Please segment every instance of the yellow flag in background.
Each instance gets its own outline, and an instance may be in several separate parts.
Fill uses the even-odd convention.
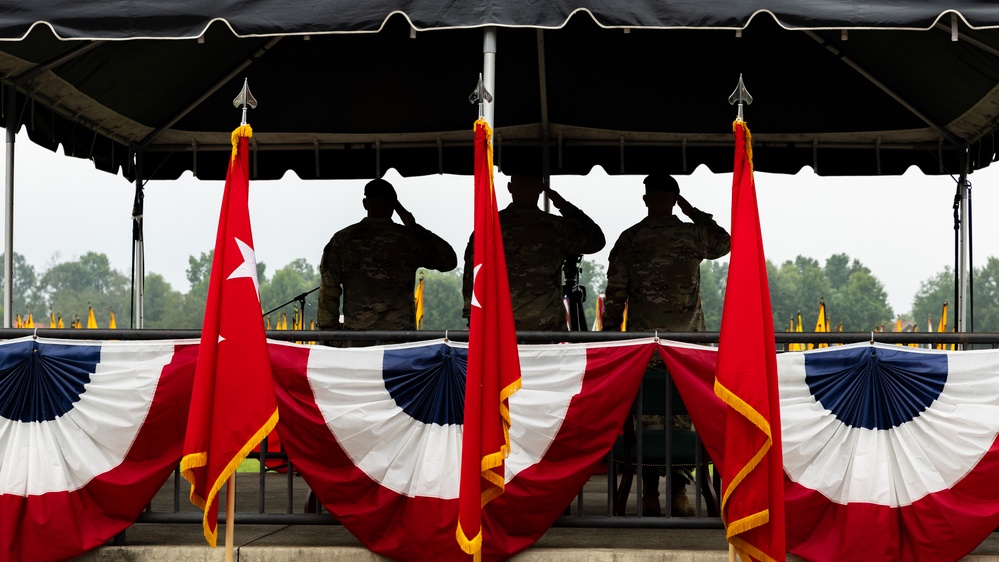
[[[794,325],[794,332],[799,333],[803,332],[802,319],[800,311],[798,311],[796,317],[796,321]],[[800,343],[794,343],[789,346],[789,351],[805,351],[805,346]]]
[[[23,327],[28,328],[35,328],[34,324],[32,314],[29,312],[26,320]]]
[[[595,313],[592,331],[598,332],[603,330],[603,320],[605,295],[601,293],[597,296],[595,307]]]
[[[419,330],[423,329],[424,303],[424,277],[421,273],[419,280],[414,296],[415,306],[415,315],[416,319],[415,324],[415,329]]]
[[[947,331],[947,321],[948,304],[946,300],[942,308],[941,316],[939,324],[937,331],[941,333]],[[941,350],[947,349],[947,344],[937,344],[936,349]],[[953,344],[950,346],[952,350],[954,349]]]
[[[623,312],[623,317],[621,326],[621,330],[622,332],[626,331],[627,320],[628,316],[628,304],[626,301],[625,304]]]
[[[58,326],[54,313],[50,313],[50,328],[57,328]]]
[[[98,328],[98,327],[92,306],[90,306],[88,312],[87,329],[94,329]]]
[[[826,317],[826,310],[824,302],[824,299],[820,298],[820,303],[817,321],[814,332],[821,333],[829,332],[829,328]],[[818,348],[827,348],[828,344],[822,343],[817,345]],[[808,348],[813,349],[814,345],[809,344]]]
[[[21,315],[17,313],[14,327],[17,328],[23,328],[24,326]]]
[[[918,327],[914,322],[912,328],[912,333],[916,333],[918,331]],[[907,345],[912,348],[919,348],[920,346],[916,343],[911,343]]]
[[[116,329],[116,321],[115,316],[113,310],[113,308],[110,309],[109,329]]]
[[[63,321],[61,315],[58,318],[57,323],[57,327],[60,328],[65,328],[64,322]]]
[[[300,313],[297,307],[293,307],[293,330],[304,330],[304,310]],[[300,344],[304,343],[304,341],[297,340],[295,343]]]

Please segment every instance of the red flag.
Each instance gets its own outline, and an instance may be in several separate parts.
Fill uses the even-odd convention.
[[[744,560],[786,561],[783,489],[783,461],[781,447],[779,396],[773,320],[752,168],[751,136],[743,121],[737,120],[733,126],[735,133],[735,154],[733,184],[731,253],[718,349],[718,363],[715,379],[715,393],[726,405],[726,437],[724,448],[722,517],[726,525],[728,540]]]
[[[479,558],[482,548],[482,507],[503,493],[505,483],[504,462],[510,451],[509,429],[510,425],[509,397],[521,387],[521,373],[505,258],[493,182],[492,164],[491,131],[484,119],[475,122],[475,166],[474,275],[465,395],[459,494],[459,511],[456,535],[459,544],[464,551]]]
[[[222,205],[208,291],[204,322],[181,466],[182,474],[191,484],[190,500],[204,510],[203,529],[210,546],[216,546],[219,490],[249,453],[277,424],[278,416],[272,375],[261,313],[255,257],[248,210],[248,139],[253,133],[245,124],[234,131],[232,137],[233,146]]]

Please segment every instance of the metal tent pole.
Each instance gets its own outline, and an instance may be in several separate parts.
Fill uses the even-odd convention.
[[[6,166],[5,189],[5,242],[4,265],[4,327],[12,328],[13,302],[13,230],[14,170],[15,142],[17,128],[16,89],[8,85],[5,92],[6,132]]]
[[[967,182],[968,172],[968,159],[967,146],[961,152],[958,192],[960,199],[960,233],[958,278],[958,285],[957,289],[958,301],[955,307],[955,325],[958,332],[967,332],[966,317],[967,312],[968,270],[968,224],[968,186]]]
[[[496,96],[495,83],[496,58],[497,42],[497,28],[494,26],[484,27],[483,44],[483,84],[484,90],[492,95],[492,99],[487,101],[483,99],[483,117],[492,128],[495,128],[495,107],[493,102]]]
[[[143,152],[139,151],[135,155],[136,172],[135,177],[135,194],[132,213],[133,229],[133,269],[132,274],[133,308],[131,322],[133,328],[142,329],[144,322],[144,266],[143,211],[144,206],[143,161]]]

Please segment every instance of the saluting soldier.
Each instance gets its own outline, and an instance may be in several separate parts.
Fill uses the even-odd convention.
[[[590,254],[600,251],[605,246],[605,237],[599,226],[583,212],[560,195],[544,185],[540,178],[528,175],[513,175],[507,186],[513,201],[499,213],[515,326],[517,330],[567,331],[566,310],[563,302],[562,265],[567,254]],[[464,301],[463,317],[469,317],[473,279],[473,237],[470,237],[464,256],[463,289]],[[546,213],[537,206],[542,193],[546,193],[552,203],[560,212],[561,216]]]
[[[621,329],[626,302],[628,306],[627,327],[629,331],[705,331],[704,318],[700,302],[700,265],[703,260],[720,258],[730,252],[730,237],[728,232],[714,221],[711,214],[698,210],[682,197],[677,181],[668,174],[652,174],[644,180],[646,192],[643,198],[648,210],[648,216],[623,232],[610,252],[602,329],[616,331]],[[684,222],[673,214],[675,205],[694,223]]]
[[[643,198],[648,210],[648,216],[623,232],[610,252],[602,330],[617,331],[621,329],[627,303],[627,331],[706,331],[700,296],[700,265],[703,260],[720,258],[730,252],[730,234],[713,220],[712,215],[696,209],[680,195],[680,187],[675,179],[665,174],[651,174],[644,181],[646,193]],[[671,515],[676,516],[690,516],[695,513],[686,494],[686,485],[691,479],[689,471],[674,467],[672,475]],[[645,468],[643,472],[643,515],[655,516],[661,514],[658,485],[660,469]],[[692,428],[689,415],[673,415],[670,427],[688,430]],[[662,425],[665,421],[661,416],[643,415],[643,425]],[[676,205],[693,223],[684,222],[672,213]],[[657,355],[650,365],[650,370],[665,370]]]
[[[457,264],[457,256],[452,247],[442,238],[416,223],[415,217],[402,206],[392,185],[384,179],[375,179],[365,185],[363,203],[367,215],[364,219],[335,233],[324,249],[320,265],[321,281],[318,302],[318,322],[323,330],[415,330],[414,284],[418,268],[434,269],[444,272],[453,270]],[[403,224],[392,221],[393,212],[398,214]],[[340,325],[341,295],[343,321]]]

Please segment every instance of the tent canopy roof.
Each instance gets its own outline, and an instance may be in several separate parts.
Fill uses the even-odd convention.
[[[598,164],[610,173],[689,172],[702,163],[715,171],[731,171],[731,123],[736,111],[726,102],[741,73],[755,102],[745,110],[755,138],[755,164],[760,171],[793,173],[808,165],[825,175],[899,174],[914,165],[930,174],[958,172],[962,150],[968,148],[970,169],[985,167],[996,157],[995,132],[999,125],[999,13],[990,2],[965,0],[943,6],[930,2],[757,1],[667,2],[538,2],[499,0],[484,3],[432,1],[410,3],[403,12],[398,2],[261,0],[239,3],[140,0],[93,3],[0,0],[0,72],[6,85],[4,113],[12,111],[35,143],[94,161],[99,169],[134,177],[133,154],[142,153],[142,178],[171,179],[190,169],[206,180],[224,178],[230,134],[240,117],[232,102],[246,77],[260,105],[248,117],[254,128],[253,174],[262,179],[280,178],[289,169],[304,179],[369,178],[395,167],[403,175],[471,172],[471,127],[478,109],[467,101],[482,69],[482,26],[498,25],[495,102],[496,161],[506,173],[547,169],[553,174],[584,174]]]
[[[109,2],[85,6],[60,1],[42,0],[29,3],[6,1],[0,3],[4,17],[0,24],[0,39],[24,39],[33,26],[46,25],[61,39],[187,39],[200,37],[213,22],[224,22],[238,38],[307,34],[380,32],[392,16],[402,15],[416,31],[474,28],[488,26],[554,29],[565,27],[571,18],[585,14],[602,28],[705,29],[745,29],[754,17],[767,15],[787,30],[848,29],[894,29],[927,30],[951,13],[973,29],[995,28],[999,23],[994,4],[986,0],[960,0],[947,3],[821,0],[714,0],[707,2],[633,1],[629,0],[556,2],[538,2],[530,0],[494,0],[486,2],[455,2],[448,0],[426,0],[401,4],[396,0],[368,0],[362,3],[339,0],[258,0],[236,4],[198,0],[177,0],[167,3],[145,0],[123,3]]]

